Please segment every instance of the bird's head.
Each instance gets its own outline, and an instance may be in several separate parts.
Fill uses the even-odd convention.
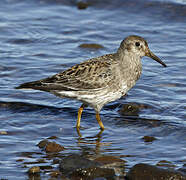
[[[141,58],[145,56],[147,56],[151,58],[161,64],[165,67],[166,67],[166,64],[158,58],[155,54],[151,52],[149,48],[146,40],[139,36],[133,35],[131,36],[129,36],[122,41],[120,45],[119,51],[124,51],[122,52],[129,54],[127,55],[131,55],[136,56]]]

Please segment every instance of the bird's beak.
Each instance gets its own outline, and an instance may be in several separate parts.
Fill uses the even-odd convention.
[[[164,67],[168,67],[167,66],[163,61],[160,60],[162,59],[159,58],[148,49],[149,50],[147,50],[145,55],[153,59],[164,66]]]

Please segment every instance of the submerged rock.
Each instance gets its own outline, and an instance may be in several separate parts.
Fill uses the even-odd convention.
[[[156,166],[141,163],[132,167],[129,172],[128,172],[126,177],[127,179],[128,180],[186,180],[186,176],[183,174],[177,171],[164,169],[156,167]]]
[[[93,44],[83,44],[79,45],[79,47],[84,48],[89,48],[96,49],[105,48],[101,45],[92,43]]]
[[[156,140],[158,139],[152,136],[145,136],[142,138],[144,141],[145,142],[154,142],[152,141]]]
[[[131,103],[129,104],[124,104],[122,107],[119,111],[120,114],[124,116],[138,116],[139,114],[140,109],[140,105],[138,104]]]

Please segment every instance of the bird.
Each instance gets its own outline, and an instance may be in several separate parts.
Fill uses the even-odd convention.
[[[78,113],[76,125],[77,130],[81,129],[80,128],[81,116],[84,108],[88,106],[92,107],[95,111],[96,119],[99,125],[101,130],[104,130],[104,126],[101,120],[100,112],[104,105],[110,102],[117,100],[123,96],[135,85],[137,80],[139,79],[142,72],[142,65],[141,61],[142,57],[147,56],[161,64],[164,67],[168,66],[149,49],[147,41],[143,38],[139,36],[135,35],[130,35],[123,40],[115,53],[107,54],[97,57],[86,60],[80,63],[75,65],[68,69],[58,73],[54,75],[40,80],[24,83],[15,88],[18,89],[31,89],[45,91],[53,94],[59,97],[64,98],[68,98],[75,99],[83,103],[78,110]]]

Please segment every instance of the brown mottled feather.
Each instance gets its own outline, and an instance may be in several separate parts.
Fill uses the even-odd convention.
[[[16,88],[29,88],[41,90],[45,91],[58,90],[71,90],[78,91],[92,89],[97,89],[102,88],[108,86],[109,82],[112,80],[113,76],[112,77],[111,63],[110,61],[114,59],[115,54],[108,54],[97,58],[93,58],[89,60],[76,65],[70,68],[51,77],[46,78],[41,80],[23,84]]]

